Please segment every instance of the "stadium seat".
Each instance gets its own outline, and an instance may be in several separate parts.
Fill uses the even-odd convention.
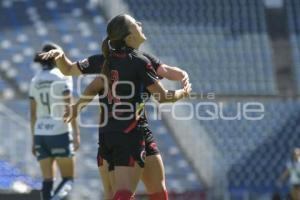
[[[150,44],[158,57],[166,57],[171,58],[162,61],[166,63],[176,60],[176,64],[189,72],[191,81],[193,84],[195,92],[215,92],[218,94],[277,94],[273,65],[271,55],[271,50],[266,28],[265,16],[263,2],[259,0],[250,1],[243,1],[195,0],[188,0],[184,1],[176,0],[165,0],[167,1],[154,0],[150,3],[146,3],[142,0],[126,0],[137,19],[142,21],[144,25],[143,29],[147,36]]]

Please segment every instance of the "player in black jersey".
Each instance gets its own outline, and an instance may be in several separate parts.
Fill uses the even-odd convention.
[[[100,99],[101,104],[108,109],[107,122],[101,129],[102,132],[100,141],[104,156],[112,156],[112,158],[105,157],[114,167],[114,179],[116,191],[113,199],[130,199],[136,187],[141,174],[144,163],[143,157],[145,146],[145,141],[136,116],[139,107],[135,107],[136,104],[140,105],[143,101],[140,95],[146,87],[151,94],[160,94],[155,96],[161,102],[173,102],[178,100],[189,94],[191,88],[189,83],[184,89],[173,91],[168,91],[163,88],[157,79],[151,61],[141,52],[137,50],[140,44],[144,42],[145,37],[141,30],[141,25],[128,15],[119,15],[110,21],[107,29],[108,37],[103,43],[103,51],[105,58],[105,62],[102,70],[108,79],[109,91],[104,99]],[[96,78],[87,88],[84,93],[85,96],[93,96],[105,89],[105,81],[101,78]],[[92,99],[82,98],[73,107],[73,111],[75,111],[88,103]],[[156,194],[150,195],[150,199],[167,199],[166,190]],[[125,81],[130,82],[134,87],[124,84],[118,84]],[[77,112],[73,112],[73,114],[67,121],[77,116]]]
[[[161,157],[157,148],[157,146],[154,140],[151,132],[147,126],[144,126],[145,137],[146,141],[146,162],[147,164],[143,173],[142,179],[146,187],[148,193],[153,194],[158,193],[163,190],[165,190],[164,172]],[[65,56],[63,51],[54,50],[42,55],[45,59],[49,58],[56,57],[56,61],[58,66],[63,73],[67,75],[94,74],[100,73],[103,63],[104,59],[103,55],[95,55],[83,60],[76,62],[72,62]],[[152,65],[156,72],[159,76],[167,78],[171,80],[176,80],[181,81],[184,85],[188,85],[188,78],[187,73],[180,69],[175,67],[170,67],[162,63],[157,59],[150,55],[145,53],[143,53],[151,62]],[[100,163],[105,164],[99,167],[105,191],[107,197],[111,196],[110,194],[111,189],[110,185],[108,181],[106,162],[99,159]],[[145,121],[146,125],[147,123],[146,119]]]
[[[157,193],[166,189],[165,182],[164,171],[161,156],[154,138],[150,129],[146,126],[144,127],[145,137],[145,141],[146,157],[145,161],[146,165],[143,172],[142,179],[143,183],[144,183],[148,194],[153,194]],[[67,75],[77,76],[83,74],[100,74],[104,60],[104,56],[102,54],[94,55],[79,61],[75,62],[71,62],[66,56],[63,51],[59,50],[55,50],[42,55],[49,57],[56,57],[57,64],[62,72]],[[158,76],[162,78],[166,78],[170,80],[182,82],[182,85],[187,85],[189,80],[188,75],[186,72],[176,67],[171,67],[165,64],[161,63],[158,59],[153,56],[149,54],[143,53],[151,62]],[[109,182],[107,162],[103,159],[100,153],[97,157],[98,159],[99,170],[101,175],[104,188],[104,199],[111,199],[112,195],[113,195],[111,183]],[[147,125],[147,120],[145,122]],[[99,148],[100,151],[100,145]]]
[[[150,194],[154,194],[160,191],[165,190],[165,180],[164,173],[161,156],[160,157],[159,151],[154,138],[150,129],[146,125],[144,129],[145,133],[145,141],[146,157],[145,161],[146,165],[143,172],[142,178],[141,178],[146,187],[147,192]],[[65,75],[69,75],[76,76],[83,74],[100,74],[104,60],[104,56],[102,54],[94,55],[84,59],[77,62],[71,62],[66,56],[62,50],[53,50],[42,55],[46,58],[56,57],[56,61],[59,68]],[[143,53],[151,62],[156,72],[159,77],[166,78],[170,80],[178,81],[182,82],[182,85],[188,85],[188,74],[184,71],[176,67],[171,67],[165,64],[161,63],[158,59],[153,56],[149,54]],[[102,159],[101,155],[98,155],[98,159],[99,171],[100,171],[104,188],[104,195],[105,199],[111,199],[112,194],[113,194],[110,182],[109,183],[107,162]]]

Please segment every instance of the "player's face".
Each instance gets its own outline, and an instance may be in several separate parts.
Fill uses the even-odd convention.
[[[130,29],[129,27],[130,32],[130,36],[132,37],[134,41],[142,43],[143,42],[147,39],[143,32],[142,31],[142,23],[137,21],[132,17],[128,15],[126,17],[128,21],[130,24]]]

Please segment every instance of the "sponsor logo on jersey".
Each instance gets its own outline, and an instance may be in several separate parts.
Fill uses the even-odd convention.
[[[143,150],[140,155],[141,160],[144,162],[145,162],[146,155],[146,151],[144,150]]]
[[[89,63],[88,59],[84,59],[80,61],[79,60],[79,65],[81,69],[88,68],[89,67]]]

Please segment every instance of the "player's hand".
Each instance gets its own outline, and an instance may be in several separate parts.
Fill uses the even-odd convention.
[[[77,151],[79,149],[80,145],[80,136],[81,135],[77,134],[75,135],[74,136],[74,140],[73,138],[74,146],[74,150]]]
[[[66,107],[63,118],[65,123],[70,123],[72,120],[77,118],[78,113],[77,111],[78,109],[76,105],[71,105],[73,106],[66,106]]]
[[[63,55],[64,53],[62,49],[54,49],[52,50],[51,50],[47,52],[40,53],[39,55],[42,60],[46,60],[50,59],[55,58],[55,59]]]
[[[189,83],[189,77],[187,72],[186,71],[182,72],[184,73],[184,76],[181,81],[182,87],[187,87]]]
[[[183,88],[184,92],[184,96],[186,97],[189,96],[192,90],[192,85],[193,84],[189,83]]]

